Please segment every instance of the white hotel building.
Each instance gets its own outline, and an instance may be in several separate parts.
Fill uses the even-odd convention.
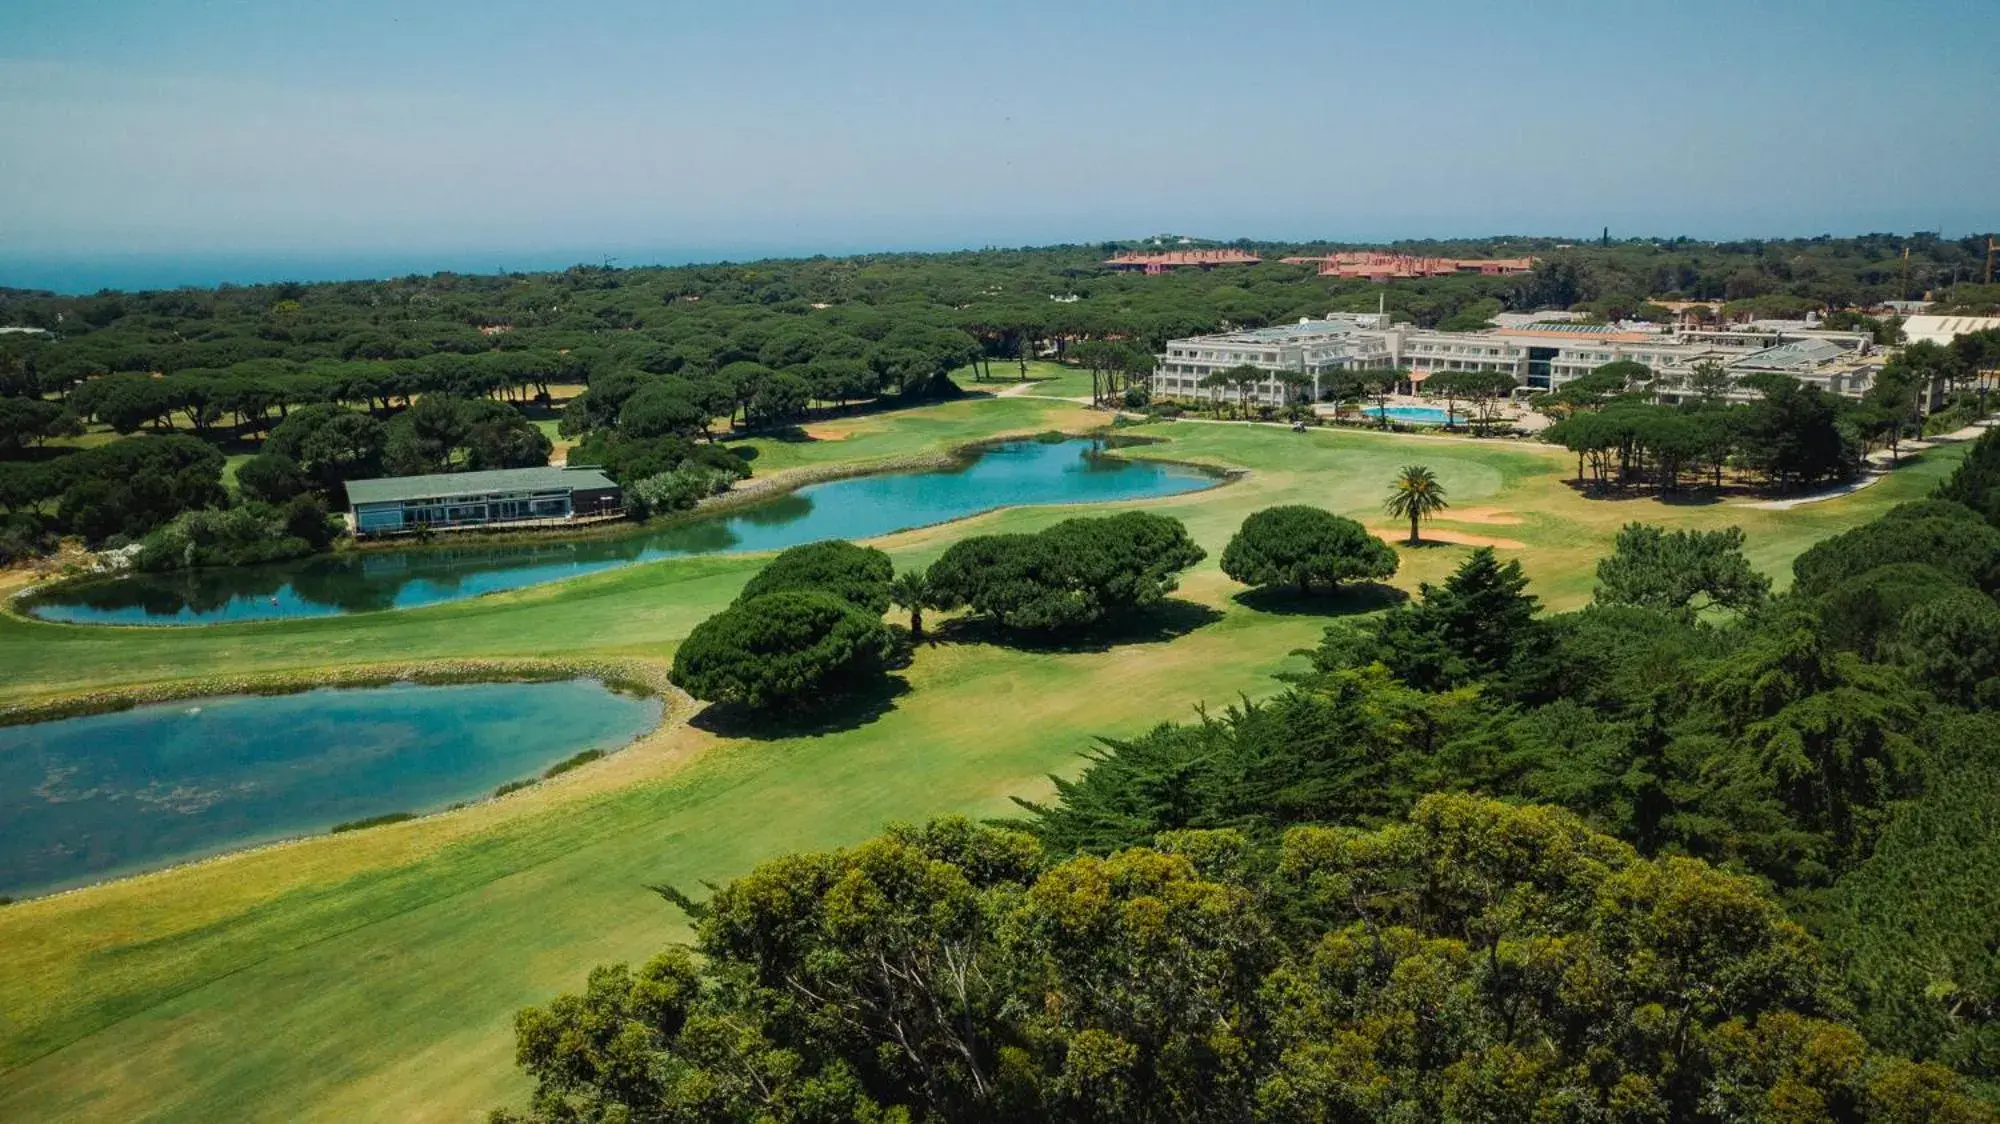
[[[1697,363],[1717,361],[1736,376],[1775,370],[1841,395],[1858,396],[1868,388],[1882,362],[1867,333],[1825,331],[1808,322],[1760,322],[1736,329],[1678,332],[1647,325],[1600,325],[1571,322],[1559,314],[1507,318],[1508,326],[1470,332],[1448,332],[1392,324],[1378,314],[1333,314],[1324,319],[1170,341],[1157,361],[1151,389],[1158,399],[1247,399],[1262,406],[1322,400],[1319,376],[1338,370],[1395,368],[1409,371],[1413,387],[1442,371],[1489,371],[1512,376],[1519,396],[1551,390],[1617,359],[1639,362],[1655,371],[1661,395],[1671,401],[1675,382]],[[1200,385],[1209,374],[1243,364],[1271,371],[1271,379],[1244,390]]]

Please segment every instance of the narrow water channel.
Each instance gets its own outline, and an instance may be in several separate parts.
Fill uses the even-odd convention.
[[[814,485],[751,508],[628,536],[572,542],[545,540],[500,545],[434,546],[401,550],[359,551],[272,565],[132,576],[62,589],[24,603],[29,612],[44,619],[71,623],[184,625],[322,616],[419,606],[508,590],[656,559],[708,553],[765,551],[826,539],[863,539],[963,518],[1007,506],[1116,502],[1177,494],[1214,486],[1217,476],[1192,467],[1108,456],[1101,441],[1076,439],[1057,442],[1014,442],[993,446],[949,469],[867,476]]]

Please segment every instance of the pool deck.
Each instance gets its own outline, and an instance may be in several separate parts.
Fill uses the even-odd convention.
[[[1446,410],[1439,399],[1394,394],[1385,402],[1392,421],[1400,421],[1406,424],[1442,426]],[[1528,434],[1539,432],[1552,424],[1550,418],[1512,403],[1499,405],[1494,416],[1494,422]],[[1377,406],[1372,402],[1357,409],[1331,403],[1321,403],[1313,407],[1314,413],[1322,417],[1340,417],[1366,419],[1377,417]],[[1459,400],[1457,409],[1451,411],[1460,418],[1459,427],[1467,426],[1472,413],[1463,400]],[[1412,419],[1395,415],[1395,410],[1422,410],[1430,412],[1435,418]]]

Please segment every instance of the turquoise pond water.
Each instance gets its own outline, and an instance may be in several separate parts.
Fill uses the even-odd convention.
[[[271,565],[131,576],[62,590],[24,603],[29,613],[45,619],[72,623],[181,625],[303,617],[413,607],[507,590],[652,560],[699,554],[773,550],[824,539],[862,539],[958,519],[1007,506],[1125,501],[1184,493],[1215,485],[1219,477],[1195,468],[1108,456],[1102,442],[1078,439],[1055,442],[1015,442],[997,445],[949,469],[868,476],[811,486],[748,509],[618,538],[353,552]]]
[[[423,812],[486,796],[503,783],[529,778],[579,751],[619,748],[659,723],[660,701],[615,693],[593,679],[556,682],[324,689],[291,695],[211,697],[23,726],[0,727],[0,894],[16,896],[57,890],[279,839],[324,831],[337,824],[398,811]]]

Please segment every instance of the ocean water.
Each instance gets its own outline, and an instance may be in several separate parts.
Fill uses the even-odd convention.
[[[885,251],[881,246],[742,243],[698,246],[632,246],[610,245],[531,249],[505,247],[420,251],[387,250],[362,253],[253,252],[36,254],[0,251],[0,288],[44,289],[65,295],[90,294],[107,288],[124,291],[262,284],[284,281],[312,282],[380,279],[448,272],[471,274],[558,271],[574,265],[663,266]],[[950,249],[943,244],[932,246],[903,246],[901,250]]]

